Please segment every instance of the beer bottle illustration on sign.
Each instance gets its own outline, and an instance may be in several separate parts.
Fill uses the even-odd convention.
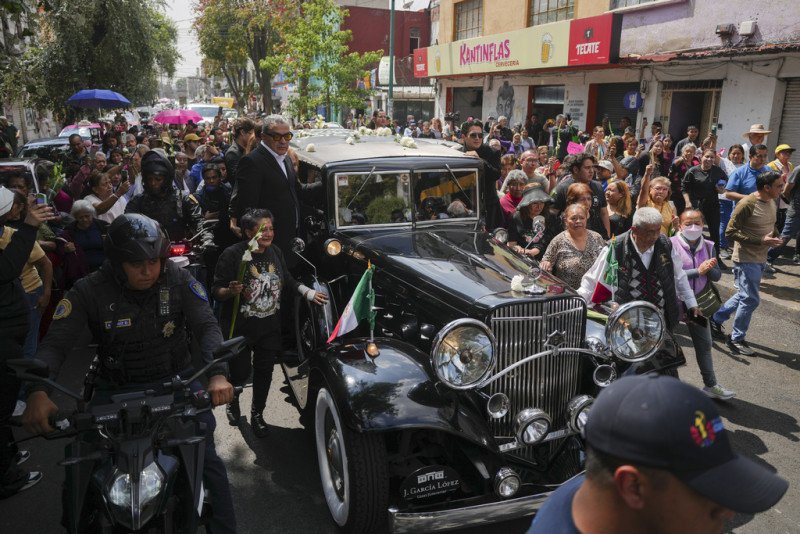
[[[441,71],[441,57],[439,51],[437,50],[435,54],[435,68],[437,73]]]
[[[549,62],[553,55],[553,40],[551,34],[547,33],[542,36],[541,49],[541,61],[545,64]]]

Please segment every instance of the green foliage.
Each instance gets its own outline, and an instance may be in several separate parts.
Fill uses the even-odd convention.
[[[373,200],[366,209],[366,220],[368,224],[382,224],[391,222],[391,211],[398,210],[404,211],[407,207],[403,199],[396,197],[381,197]]]
[[[276,21],[284,14],[292,0],[198,0],[195,6],[199,14],[195,21],[194,26],[199,38],[200,49],[205,58],[205,66],[213,74],[220,74],[225,77],[239,105],[243,105],[248,95],[258,90],[261,96],[263,109],[267,112],[271,112],[271,80],[273,71],[262,65],[262,61],[271,54],[279,38],[278,32],[275,28]],[[246,73],[249,60],[255,66],[256,84],[246,84]]]
[[[282,17],[278,23],[283,40],[275,53],[261,63],[273,72],[282,69],[288,80],[296,84],[298,94],[290,100],[290,111],[293,116],[302,119],[309,118],[318,104],[324,104],[329,112],[335,106],[341,108],[360,107],[371,92],[357,87],[357,82],[368,75],[367,66],[377,62],[383,54],[379,51],[362,54],[349,52],[348,44],[352,39],[351,32],[339,30],[348,12],[338,7],[333,0],[306,0]]]
[[[38,16],[38,47],[30,47],[16,65],[4,74],[0,91],[7,94],[22,96],[27,105],[64,111],[68,97],[76,91],[87,88],[101,88],[114,90],[126,96],[134,105],[149,103],[157,96],[157,74],[162,71],[169,75],[173,75],[179,56],[176,46],[177,29],[162,11],[160,0],[105,0],[101,2],[83,2],[75,0],[49,0],[49,10]]]

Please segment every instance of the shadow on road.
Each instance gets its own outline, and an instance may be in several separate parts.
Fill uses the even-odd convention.
[[[736,398],[724,403],[718,403],[720,414],[732,423],[746,428],[765,431],[778,434],[793,442],[800,442],[800,426],[795,418],[785,413],[751,403],[741,399]]]
[[[800,358],[797,352],[792,353],[756,343],[747,341],[757,352],[756,357],[769,359],[770,360],[794,370],[800,370]]]

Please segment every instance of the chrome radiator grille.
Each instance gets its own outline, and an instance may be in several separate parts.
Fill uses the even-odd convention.
[[[582,347],[585,311],[582,299],[573,297],[540,302],[529,302],[500,307],[493,311],[490,320],[490,326],[497,340],[497,359],[495,373],[526,357],[544,350],[548,336],[555,331],[565,332],[563,347]],[[487,394],[502,392],[508,396],[511,406],[508,414],[500,419],[490,419],[494,434],[498,437],[514,437],[514,418],[522,409],[534,407],[545,410],[552,418],[552,430],[560,429],[566,425],[566,406],[569,400],[577,394],[582,358],[568,351],[562,351],[557,355],[548,355],[522,366],[487,386]]]

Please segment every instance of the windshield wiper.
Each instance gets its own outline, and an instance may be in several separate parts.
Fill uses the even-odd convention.
[[[348,204],[345,209],[349,209],[353,203],[358,197],[363,189],[369,182],[374,173],[376,169],[376,166],[373,166],[370,172],[359,189],[356,194],[351,200]]]
[[[449,175],[452,181],[455,183],[465,200],[468,204],[468,209],[473,210],[472,202],[458,181],[449,165],[450,164],[445,164],[445,166],[449,172]]]

